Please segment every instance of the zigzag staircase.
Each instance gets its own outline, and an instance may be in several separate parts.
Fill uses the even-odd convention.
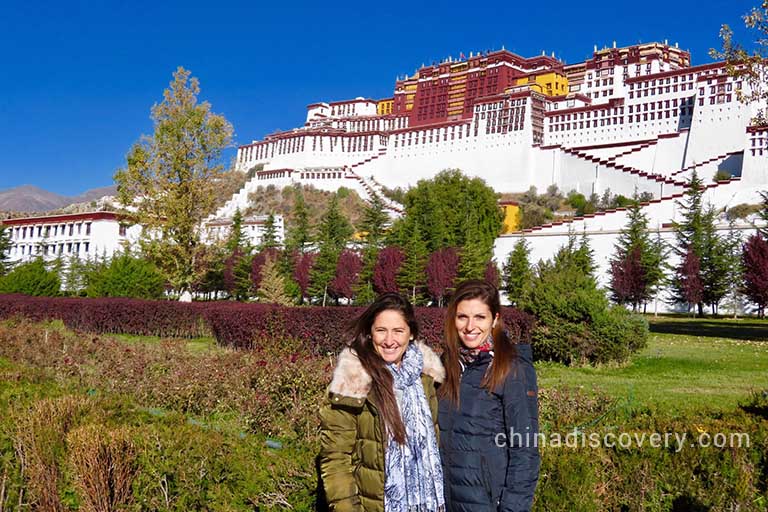
[[[516,232],[525,234],[542,232],[547,229],[570,224],[587,219],[609,215],[614,213],[626,211],[628,207],[620,207],[613,209],[609,209],[591,214],[587,214],[559,220],[539,226],[524,229]],[[679,199],[684,196],[684,192],[679,192],[648,201],[642,202],[639,205],[644,208],[650,205]],[[704,186],[705,189],[709,189],[740,181],[741,177],[732,177],[731,179],[718,181]]]
[[[675,180],[660,174],[644,171],[633,167],[615,163],[615,162],[608,159],[603,159],[584,153],[578,149],[561,147],[562,151],[587,161],[601,165],[606,167],[615,169],[626,174],[635,175],[660,183],[676,186],[684,186],[687,184],[683,181]],[[647,147],[653,144],[649,144]]]

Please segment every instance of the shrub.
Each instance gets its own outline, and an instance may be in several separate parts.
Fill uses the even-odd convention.
[[[16,451],[24,471],[24,475],[37,509],[55,512],[66,510],[60,495],[60,489],[63,485],[62,462],[59,455],[65,451],[66,434],[90,406],[85,399],[76,397],[63,397],[56,399],[48,399],[35,402],[28,410],[20,411],[14,420],[17,426],[14,438]]]
[[[108,263],[99,266],[87,275],[88,284],[86,288],[87,297],[122,297],[152,299],[160,299],[163,295],[165,284],[165,280],[162,274],[155,265],[146,260],[132,256],[128,252],[114,256]]]
[[[598,288],[595,280],[565,247],[552,261],[541,262],[538,266],[532,284],[523,300],[523,308],[537,317],[538,323],[533,332],[534,355],[539,359],[552,360],[566,363],[624,361],[632,352],[646,346],[648,337],[648,326],[644,319],[632,315],[619,306],[610,307],[604,292]]]
[[[79,298],[38,298],[19,295],[0,295],[0,319],[18,317],[34,320],[61,320],[68,328],[93,333],[118,333],[180,338],[199,337],[211,332],[220,345],[240,349],[253,349],[256,345],[284,339],[301,340],[312,353],[319,354],[338,351],[345,345],[347,327],[364,309],[359,307],[286,307],[262,304],[247,304],[231,302],[203,303],[186,303],[118,298],[91,299]],[[442,339],[445,308],[415,308],[421,328],[420,338],[437,347]],[[502,313],[513,338],[529,342],[534,318],[514,308],[504,308]]]
[[[45,296],[52,297],[60,294],[61,283],[56,273],[47,269],[43,259],[39,258],[38,259],[18,265],[10,272],[6,275],[0,278],[0,293],[12,294],[16,293],[34,296]]]
[[[69,454],[69,462],[74,471],[76,487],[82,499],[80,510],[87,512],[101,512],[117,510],[129,503],[132,496],[131,487],[135,474],[135,448],[128,429],[124,428],[109,430],[102,425],[88,424],[70,431],[67,437],[67,446]]]
[[[166,301],[146,301],[137,299],[115,298],[92,299],[80,298],[53,298],[31,297],[20,295],[0,295],[0,319],[16,317],[21,317],[33,320],[60,320],[70,328],[91,333],[120,333],[140,335],[189,338],[202,336],[207,332],[197,305]]]

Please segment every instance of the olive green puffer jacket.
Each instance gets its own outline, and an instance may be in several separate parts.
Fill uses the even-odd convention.
[[[369,397],[372,379],[350,348],[341,351],[329,390],[329,400],[320,410],[321,422],[321,447],[320,458],[321,476],[330,510],[337,512],[384,512],[384,466],[385,441],[383,423],[376,406]],[[437,436],[437,403],[435,382],[440,383],[444,380],[445,372],[438,356],[426,344],[415,342],[424,355],[424,367],[422,371],[422,383],[430,408]]]

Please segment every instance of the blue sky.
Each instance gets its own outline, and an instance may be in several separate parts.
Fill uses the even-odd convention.
[[[592,2],[491,3],[443,2],[435,4],[383,2],[186,2],[113,1],[19,2],[4,5],[0,19],[0,45],[3,57],[0,70],[0,190],[28,183],[68,196],[111,183],[114,171],[122,165],[128,148],[143,133],[152,133],[149,108],[160,100],[175,68],[181,64],[201,80],[201,97],[234,125],[238,145],[278,130],[302,125],[307,103],[363,97],[391,97],[396,76],[451,55],[504,47],[526,57],[551,52],[569,64],[590,57],[594,46],[667,40],[691,51],[693,64],[709,62],[708,48],[719,46],[718,34],[721,23],[729,23],[744,42],[749,41],[740,18],[758,1],[738,0],[727,2],[680,0],[669,5],[596,0]]]

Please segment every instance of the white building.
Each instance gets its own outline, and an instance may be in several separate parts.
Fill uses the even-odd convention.
[[[26,262],[42,256],[46,261],[58,258],[67,259],[71,257],[78,257],[85,260],[100,257],[109,257],[126,247],[134,247],[142,230],[139,226],[130,226],[120,220],[119,215],[113,212],[90,212],[84,213],[8,219],[1,222],[10,234],[11,246],[8,252],[10,263]]]
[[[266,227],[268,216],[253,216],[243,218],[242,225],[242,231],[251,246],[258,247],[262,242]],[[232,227],[232,218],[216,218],[205,223],[206,242],[210,242],[226,240],[230,235]],[[274,222],[275,236],[278,244],[283,245],[285,238],[283,215],[273,215]]]

